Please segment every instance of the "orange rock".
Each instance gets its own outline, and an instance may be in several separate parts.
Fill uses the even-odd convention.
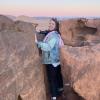
[[[7,29],[11,30],[12,29],[14,28],[14,24],[13,20],[12,20],[9,18],[3,15],[0,15],[0,31]]]
[[[22,100],[46,100],[46,93],[44,79],[44,74],[43,67],[41,63],[41,61],[38,50],[35,43],[34,37],[35,31],[33,27],[30,23],[18,22],[16,22],[13,24],[21,30],[20,32],[15,30],[14,28],[9,30],[9,29],[5,27],[4,26],[3,31],[0,32],[0,100],[20,100],[22,97]],[[6,24],[9,28],[12,27],[13,21],[12,21],[7,18],[2,16],[2,20],[4,21],[0,21],[0,25],[2,25],[1,23],[5,22],[5,26]],[[1,20],[1,16],[0,18]],[[2,30],[2,27],[1,28]]]
[[[99,96],[100,90],[100,86],[99,88],[100,82],[100,66],[99,68],[100,64],[100,43],[98,44],[96,44],[92,46],[78,47],[74,47],[66,46],[61,49],[61,57],[62,69],[62,73],[64,78],[65,90],[66,88],[66,84],[68,84],[69,83],[72,87],[76,93],[77,93],[81,96],[86,100],[100,100],[100,94]]]
[[[87,21],[82,20],[84,19],[69,19],[67,20],[61,21],[60,24],[60,30],[62,38],[63,39],[65,44],[67,45],[76,46],[81,46],[85,45],[84,42],[87,43],[85,42],[91,41],[100,40],[100,36],[99,38],[97,34],[96,31],[97,33],[97,28],[95,27],[91,27],[86,25],[86,23]]]

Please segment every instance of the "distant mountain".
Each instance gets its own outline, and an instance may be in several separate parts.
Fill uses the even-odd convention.
[[[34,19],[39,20],[47,20],[51,18],[51,17],[40,16],[38,17],[33,17]]]
[[[11,15],[6,15],[7,17],[13,20],[16,20],[16,17]]]
[[[27,22],[33,22],[33,18],[28,16],[21,15],[21,16],[16,17],[16,20],[19,20]]]
[[[52,18],[52,17],[41,16],[31,17],[23,15],[21,15],[17,17],[10,15],[6,15],[7,17],[13,20],[19,20],[27,22],[34,22],[34,20],[48,20]],[[58,20],[62,20],[72,18],[70,17],[60,17],[58,16],[53,18],[57,18]]]

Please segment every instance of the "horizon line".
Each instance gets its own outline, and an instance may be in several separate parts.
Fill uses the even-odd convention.
[[[61,15],[61,16],[59,15],[55,16],[57,15],[52,16],[54,15],[46,16],[48,15],[32,15],[34,16],[30,15],[22,15],[24,14],[20,15],[22,14],[18,15],[8,14],[0,14],[0,15],[11,16],[17,17],[21,16],[30,17],[100,17],[100,16],[92,15],[83,15],[85,16],[81,15]]]

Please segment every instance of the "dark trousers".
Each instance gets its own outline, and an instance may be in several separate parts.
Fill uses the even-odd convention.
[[[53,65],[51,64],[47,64],[46,67],[47,71],[47,75],[49,83],[50,91],[52,96],[55,97],[59,96],[60,94],[61,93],[57,90],[60,88],[63,88],[63,82],[61,72],[61,67],[59,64],[57,67],[53,67]]]

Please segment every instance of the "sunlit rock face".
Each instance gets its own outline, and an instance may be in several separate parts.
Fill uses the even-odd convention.
[[[76,92],[86,100],[100,100],[100,90],[99,86],[100,82],[100,66],[99,68],[100,64],[100,43],[97,44],[92,46],[78,47],[74,47],[66,46],[61,49],[61,57],[62,67],[62,71],[65,87],[65,91],[67,88],[66,84],[70,84],[73,88],[75,92]]]
[[[100,37],[99,32],[100,34],[99,27],[100,29],[98,21],[92,19],[88,20],[84,19],[74,19],[72,20],[62,21],[60,27],[61,35],[64,41],[65,44],[66,45],[61,48],[61,58],[62,72],[64,84],[64,92],[66,99],[71,100],[96,100],[100,100],[100,90],[99,86],[100,82],[100,45]],[[75,93],[79,94],[77,95],[83,98],[77,98],[77,97]],[[84,44],[79,45],[82,41]],[[74,91],[73,94],[71,89],[75,90]],[[72,99],[71,98],[71,97],[75,97]],[[94,23],[95,21],[95,25]],[[96,26],[97,24],[97,28]],[[69,94],[68,92],[69,90]]]
[[[92,27],[94,27],[98,29],[98,31],[97,31],[100,37],[100,18],[97,19],[87,19],[86,25]]]
[[[88,26],[90,25],[86,23],[88,23],[87,20],[83,19],[69,19],[67,20],[61,21],[60,24],[60,29],[61,35],[63,39],[65,44],[67,45],[74,46],[81,46],[86,45],[90,42],[96,42],[100,41],[100,37],[98,33],[98,30],[99,28],[95,26]]]
[[[43,67],[41,63],[41,60],[39,56],[38,50],[34,41],[34,37],[35,31],[33,25],[29,24],[31,23],[19,22],[14,22],[4,16],[0,16],[0,100],[46,100],[46,95],[45,91],[44,78]]]
[[[0,16],[0,31],[5,30],[5,29],[10,30],[14,28],[14,22],[10,19],[8,17],[1,15]]]

